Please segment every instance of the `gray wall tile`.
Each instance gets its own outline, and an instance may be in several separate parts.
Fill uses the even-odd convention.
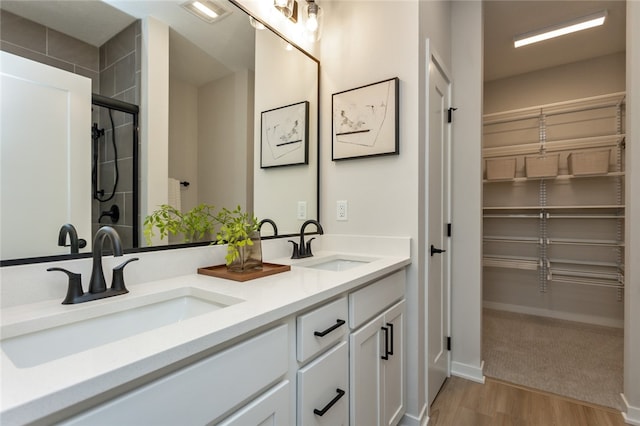
[[[24,18],[4,10],[0,10],[0,39],[11,43],[42,54],[46,54],[46,27]]]

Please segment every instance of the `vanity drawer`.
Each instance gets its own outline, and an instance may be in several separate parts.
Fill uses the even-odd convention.
[[[349,399],[348,366],[349,358],[347,342],[343,342],[325,353],[305,367],[299,370],[297,374],[298,380],[298,395],[297,426],[341,426],[348,425],[349,417]]]
[[[348,305],[346,296],[333,302],[326,304],[307,313],[297,317],[297,360],[301,362],[306,361],[322,351],[343,339],[347,336],[348,328],[346,324],[348,312]]]
[[[356,329],[395,302],[403,298],[405,290],[406,276],[406,271],[403,269],[366,286],[359,290],[349,294],[349,325],[351,329]]]
[[[289,349],[288,326],[282,325],[229,348],[155,381],[151,382],[88,411],[61,423],[65,425],[176,425],[201,425],[210,423],[256,395],[281,378],[288,370],[289,363],[288,356]]]

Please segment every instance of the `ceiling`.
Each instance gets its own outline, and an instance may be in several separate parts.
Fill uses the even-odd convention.
[[[625,50],[625,0],[564,0],[560,1],[540,0],[484,0],[484,80],[489,81],[623,51]],[[2,8],[83,40],[98,47],[138,18],[153,16],[169,24],[172,29],[170,36],[173,55],[180,55],[180,60],[172,61],[172,67],[183,67],[173,71],[185,75],[183,79],[199,84],[207,77],[233,69],[252,67],[253,53],[253,32],[249,25],[240,27],[247,29],[238,34],[236,23],[247,20],[246,14],[238,9],[217,23],[208,24],[196,18],[180,6],[183,0],[144,1],[129,0],[1,0]],[[514,36],[607,9],[608,15],[603,26],[516,49],[512,46]],[[220,57],[218,52],[234,39],[234,49],[224,49],[226,57]],[[203,56],[203,51],[216,56],[217,60]],[[221,0],[222,4],[235,8],[228,0]],[[184,66],[199,62],[199,67]],[[193,42],[195,46],[190,46],[187,39]],[[199,58],[195,63],[190,58]],[[235,46],[245,46],[244,50]]]
[[[248,21],[248,15],[227,0],[213,0],[233,12],[211,24],[201,20],[180,5],[186,0],[161,0],[151,1],[129,0],[1,0],[0,4],[1,8],[93,45],[99,47],[137,19],[151,16],[168,24],[170,28],[170,65],[172,74],[198,86],[238,69],[253,69],[254,53],[254,32]]]
[[[484,0],[484,80],[489,81],[614,53],[625,51],[625,16],[626,4],[624,0],[603,1],[597,0],[570,0],[556,1],[540,0],[536,1],[522,0],[502,1]],[[604,25],[572,34],[515,49],[512,44],[514,36],[540,29],[594,13],[607,9],[608,14]]]

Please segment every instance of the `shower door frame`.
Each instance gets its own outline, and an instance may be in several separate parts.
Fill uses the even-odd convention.
[[[133,148],[132,189],[134,202],[133,205],[133,220],[132,245],[134,249],[139,247],[139,180],[139,106],[137,105],[111,98],[97,94],[92,94],[92,105],[94,105],[133,115]]]

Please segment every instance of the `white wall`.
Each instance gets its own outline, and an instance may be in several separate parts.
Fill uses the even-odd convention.
[[[627,196],[626,225],[626,242],[625,313],[624,395],[628,404],[628,409],[626,415],[627,422],[631,424],[640,425],[640,361],[640,302],[640,220],[640,147],[640,119],[627,120],[627,154],[626,185]],[[640,110],[640,1],[627,1],[627,68],[626,72],[627,104],[627,117],[639,117]]]
[[[557,102],[625,91],[625,51],[614,54],[546,69],[503,79],[484,83],[484,114]]]
[[[198,113],[198,94],[197,87],[192,84],[171,77],[169,84],[169,153],[168,177],[191,183],[188,187],[181,187],[181,207],[183,212],[189,211],[198,204],[197,194],[198,190],[197,168],[198,156],[198,136],[197,131]]]
[[[451,34],[452,40],[453,106],[459,108],[454,114],[452,144],[452,306],[452,373],[478,381],[482,381],[481,337],[482,323],[481,307],[482,297],[481,261],[482,243],[482,175],[481,162],[483,37],[482,4],[478,1],[453,1]]]
[[[167,25],[151,17],[143,19],[142,32],[142,56],[140,134],[141,141],[140,170],[141,176],[145,177],[142,181],[140,192],[141,200],[140,219],[141,241],[145,241],[142,234],[144,218],[161,204],[166,204],[168,197],[168,94],[169,63],[168,59],[169,45],[169,29]],[[152,245],[162,244],[157,235]]]
[[[224,207],[232,209],[239,205],[244,209],[252,210],[252,203],[248,188],[251,182],[253,160],[252,137],[253,122],[247,113],[250,97],[249,90],[252,85],[250,81],[251,75],[246,69],[214,81],[200,87],[198,94],[198,202],[211,204],[219,208]]]

